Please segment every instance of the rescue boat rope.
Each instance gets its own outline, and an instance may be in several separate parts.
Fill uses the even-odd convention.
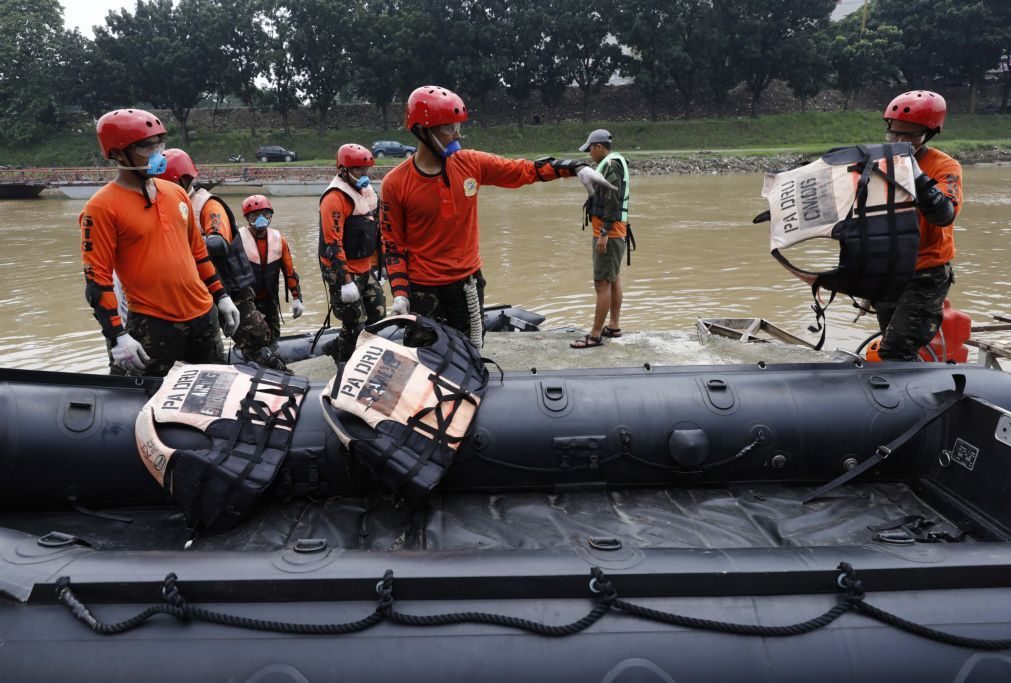
[[[188,604],[178,588],[178,578],[173,572],[167,575],[160,590],[165,604],[154,605],[125,621],[108,624],[97,619],[86,605],[73,594],[70,577],[60,577],[55,585],[58,600],[82,623],[99,635],[114,635],[135,629],[158,614],[167,614],[183,622],[195,620],[252,630],[311,635],[339,635],[364,631],[386,620],[405,626],[440,626],[452,624],[473,623],[502,626],[550,637],[573,635],[587,629],[612,610],[652,621],[688,628],[759,637],[789,637],[812,632],[828,625],[850,610],[854,610],[870,618],[924,638],[960,647],[981,650],[1011,650],[1011,639],[984,639],[961,636],[937,630],[902,618],[867,603],[862,582],[850,564],[843,562],[838,565],[838,574],[833,574],[835,584],[844,591],[837,604],[822,614],[807,621],[781,626],[768,626],[706,620],[653,609],[619,599],[617,589],[598,566],[591,568],[589,590],[598,595],[595,606],[582,618],[565,625],[551,625],[506,615],[478,612],[462,612],[420,616],[402,613],[394,610],[393,571],[388,569],[376,587],[380,597],[375,612],[357,621],[333,624],[296,623],[257,619],[211,611]]]

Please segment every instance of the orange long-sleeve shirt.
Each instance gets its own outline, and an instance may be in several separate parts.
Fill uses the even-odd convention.
[[[923,172],[937,182],[936,189],[946,195],[953,202],[956,217],[960,211],[962,203],[962,169],[959,162],[939,150],[928,147],[924,153],[917,157],[917,162]],[[916,268],[920,270],[944,264],[953,259],[956,253],[954,242],[954,223],[942,228],[931,224],[920,214],[919,221],[920,240]]]
[[[211,234],[216,233],[220,234],[225,241],[230,244],[234,236],[232,230],[228,215],[222,203],[217,199],[212,197],[207,200],[201,210],[201,214],[198,227],[205,236]]]
[[[150,208],[146,208],[143,195],[111,182],[98,191],[88,202],[79,216],[82,258],[89,299],[107,337],[113,338],[123,331],[113,287],[112,272],[117,272],[127,294],[129,310],[174,322],[188,321],[207,313],[214,301],[224,294],[224,289],[209,258],[186,193],[177,184],[155,179],[157,193]]]
[[[461,150],[446,159],[445,170],[449,183],[447,187],[441,174],[427,175],[418,170],[410,157],[383,177],[380,219],[388,274],[394,296],[407,296],[410,283],[434,286],[456,282],[476,272],[482,265],[479,250],[477,202],[480,186],[487,185],[512,188],[560,177],[550,165],[524,160],[513,160],[474,150]]]
[[[353,214],[355,207],[353,202],[343,192],[331,191],[323,199],[320,206],[320,214],[324,243],[335,248],[335,259],[338,263],[333,265],[330,259],[320,255],[320,261],[324,266],[341,265],[349,274],[363,274],[378,263],[378,255],[374,255],[358,259],[347,259],[343,246],[344,240],[344,227],[348,217]]]

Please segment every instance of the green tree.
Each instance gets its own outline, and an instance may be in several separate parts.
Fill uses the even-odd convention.
[[[518,3],[507,3],[498,26],[497,36],[502,64],[500,72],[506,95],[513,101],[517,123],[522,129],[528,102],[537,88],[536,82],[546,46],[545,34],[548,24],[547,14],[538,6],[528,7]]]
[[[606,0],[587,0],[581,3],[573,3],[569,0],[556,0],[550,5],[553,24],[551,35],[554,46],[554,58],[562,84],[574,82],[582,94],[582,120],[589,121],[591,99],[615,74],[624,61],[621,49],[609,31],[615,20],[615,4]]]
[[[61,56],[60,47],[64,34],[62,8],[57,0],[0,0],[0,136],[14,142],[35,142],[52,128],[56,121]]]
[[[353,14],[353,0],[299,0],[283,2],[289,12],[289,21],[286,28],[291,31],[287,48],[292,57],[297,72],[296,81],[300,95],[308,100],[318,115],[318,135],[323,136],[326,130],[328,113],[336,97],[349,84],[350,62],[348,48],[350,43],[347,27],[348,20]]]
[[[809,46],[804,44],[815,40],[818,33],[828,25],[829,16],[836,4],[834,0],[766,0],[762,3],[745,0],[727,0],[723,5],[737,16],[736,29],[732,36],[731,54],[751,96],[751,116],[756,117],[761,96],[773,80],[786,76],[786,66],[794,56],[808,51]]]
[[[357,37],[352,52],[352,71],[351,82],[355,92],[373,104],[381,113],[382,127],[385,132],[389,127],[389,110],[398,91],[396,54],[391,48],[399,26],[399,20],[392,0],[368,0],[360,5],[355,15],[353,34]]]
[[[630,0],[617,6],[617,17],[615,35],[619,42],[631,50],[631,54],[623,69],[623,74],[632,77],[639,91],[649,103],[651,120],[657,120],[657,101],[672,88],[675,53],[679,50],[676,28],[680,22],[679,3],[668,0]]]
[[[293,32],[290,11],[278,4],[272,3],[265,6],[264,10],[267,33],[264,57],[265,70],[269,85],[264,95],[264,102],[281,116],[285,136],[290,136],[289,114],[301,104],[298,94],[297,79],[298,73],[291,51],[289,38]]]
[[[180,0],[175,6],[171,0],[138,0],[134,14],[125,9],[108,14],[105,27],[96,27],[95,44],[101,55],[100,60],[114,64],[113,69],[122,79],[109,81],[106,87],[117,93],[125,93],[134,102],[150,103],[154,108],[170,110],[181,127],[181,145],[185,146],[190,142],[188,121],[191,111],[213,91],[219,74],[228,67],[220,42],[223,14],[217,0]]]
[[[828,51],[835,76],[835,85],[844,97],[844,109],[848,109],[852,95],[869,84],[896,79],[898,70],[896,65],[903,49],[901,31],[893,25],[885,24],[862,27],[862,18],[856,13],[837,23],[829,33],[831,40]]]
[[[1008,43],[1011,30],[1011,10],[1006,0],[885,0],[877,0],[871,11],[873,24],[893,24],[901,30],[903,49],[897,57],[897,64],[908,83],[915,87],[930,87],[938,80],[956,80],[970,86],[969,111],[974,113],[977,90],[986,72],[997,67],[1003,49]]]
[[[267,34],[264,28],[261,0],[220,0],[224,13],[222,19],[223,31],[220,40],[227,66],[221,73],[220,91],[237,95],[248,109],[251,137],[256,138],[256,105],[260,98],[260,90],[256,82],[257,78],[266,71]]]
[[[503,53],[499,48],[502,39],[496,35],[506,4],[504,0],[463,0],[449,9],[448,19],[453,39],[453,52],[449,55],[448,69],[459,88],[460,93],[467,102],[476,102],[476,107],[468,105],[482,126],[486,125],[484,114],[487,107],[488,96],[502,86],[501,75],[505,60]]]

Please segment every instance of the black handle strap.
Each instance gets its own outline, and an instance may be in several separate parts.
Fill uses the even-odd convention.
[[[955,390],[933,411],[926,414],[904,432],[887,444],[878,446],[875,452],[872,456],[843,474],[819,488],[801,501],[805,504],[823,496],[848,482],[888,458],[892,452],[899,448],[915,436],[929,424],[944,414],[963,398],[966,381],[965,374],[954,374]]]

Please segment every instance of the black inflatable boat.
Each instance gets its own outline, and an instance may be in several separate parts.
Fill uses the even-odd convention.
[[[293,433],[289,458],[310,453],[325,463],[326,497],[264,499],[250,520],[229,532],[191,540],[180,514],[141,464],[132,429],[137,414],[161,381],[1,370],[0,384],[0,668],[6,680],[205,680],[272,681],[340,680],[487,681],[978,681],[1011,680],[1011,375],[977,366],[845,363],[655,368],[494,374],[470,434],[432,498],[412,507],[383,496],[366,471],[349,458],[323,417],[318,384],[312,384]],[[165,429],[161,437],[180,448],[204,437],[185,430]]]

